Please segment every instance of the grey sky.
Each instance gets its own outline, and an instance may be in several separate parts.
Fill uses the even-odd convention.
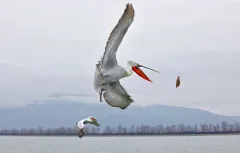
[[[240,115],[240,101],[238,100],[240,88],[240,66],[239,57],[240,41],[239,37],[240,33],[240,2],[235,0],[163,0],[132,0],[135,11],[135,19],[118,50],[117,57],[119,64],[125,66],[128,60],[132,60],[161,71],[161,75],[144,69],[154,84],[143,80],[136,75],[123,79],[121,82],[135,101],[134,105],[162,104],[198,108],[221,114],[232,115]],[[33,100],[41,100],[66,98],[70,100],[77,100],[81,102],[99,102],[98,95],[93,89],[93,76],[96,62],[102,57],[108,36],[122,14],[128,0],[122,0],[115,1],[109,0],[90,0],[86,1],[72,0],[43,0],[39,1],[25,0],[1,0],[0,5],[0,54],[0,106],[13,106],[26,104]],[[174,89],[177,74],[181,76],[182,83],[179,89]],[[57,96],[48,96],[57,92],[63,95]],[[67,97],[62,96],[67,93]]]

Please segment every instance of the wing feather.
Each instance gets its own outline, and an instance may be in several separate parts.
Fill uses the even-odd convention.
[[[101,58],[96,65],[94,76],[93,85],[94,89],[96,92],[100,92],[101,84],[100,86],[101,80],[100,82],[101,78],[100,71],[102,67],[102,56]]]
[[[107,85],[107,86],[104,90],[106,91],[103,94],[103,96],[105,100],[110,106],[114,107],[118,107],[122,109],[126,109],[133,101],[134,103],[134,101],[124,88],[120,83],[119,80],[118,82]]]
[[[98,120],[94,120],[94,122],[93,120],[91,124],[95,125],[96,126],[100,126],[100,124],[96,121]]]
[[[135,12],[131,3],[128,3],[125,8],[124,12],[119,20],[117,24],[112,31],[110,35],[106,44],[105,51],[103,56],[102,65],[105,68],[109,68],[113,67],[118,64],[117,63],[116,56],[116,52],[119,46],[122,41],[124,36],[128,30],[133,21]]]
[[[91,124],[96,126],[100,126],[100,124],[96,121],[98,120],[93,120],[89,118],[85,120],[84,123],[85,124]]]

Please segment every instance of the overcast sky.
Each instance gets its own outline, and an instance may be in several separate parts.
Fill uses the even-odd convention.
[[[136,75],[121,80],[122,84],[135,101],[134,105],[142,105],[161,104],[204,109],[215,113],[229,115],[240,115],[240,103],[239,99],[240,83],[240,57],[240,17],[240,2],[236,0],[132,0],[135,11],[135,18],[124,39],[117,53],[117,59],[120,65],[126,66],[127,60],[132,60],[160,71],[160,74],[143,69],[154,83],[147,82]],[[90,0],[86,1],[74,0],[43,0],[39,1],[27,0],[0,0],[0,7],[0,107],[24,105],[34,100],[62,99],[83,102],[99,103],[99,98],[93,87],[93,76],[96,63],[103,54],[106,42],[111,31],[123,13],[127,0]],[[176,90],[175,83],[177,75],[181,76],[181,86]]]

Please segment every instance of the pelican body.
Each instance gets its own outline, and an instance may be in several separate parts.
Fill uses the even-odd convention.
[[[90,116],[90,117],[83,119],[77,122],[76,125],[78,130],[78,134],[79,138],[82,138],[83,137],[85,133],[84,128],[84,124],[92,124],[96,126],[100,126],[96,119],[95,118]]]
[[[112,31],[110,35],[106,44],[104,55],[96,65],[96,68],[94,76],[94,87],[95,91],[99,93],[100,98],[100,102],[102,102],[102,94],[104,99],[110,106],[114,107],[118,107],[124,109],[128,107],[133,101],[131,97],[119,82],[120,79],[131,76],[133,73],[133,71],[141,77],[146,80],[152,82],[144,73],[139,67],[143,67],[159,73],[159,72],[150,68],[144,66],[132,61],[128,61],[126,68],[119,65],[116,59],[116,53],[118,48],[122,41],[124,36],[128,30],[134,19],[135,12],[133,7],[131,3],[128,3],[122,15],[117,24]]]

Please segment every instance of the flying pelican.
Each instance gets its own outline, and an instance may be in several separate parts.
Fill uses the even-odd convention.
[[[79,138],[82,138],[83,137],[85,132],[84,131],[84,124],[92,124],[96,126],[100,126],[96,119],[95,118],[90,116],[90,117],[83,119],[77,122],[76,125],[78,129],[78,134]]]
[[[104,54],[101,58],[96,65],[96,70],[94,76],[94,87],[95,91],[99,93],[100,97],[100,102],[102,102],[102,94],[104,99],[110,106],[115,107],[120,107],[123,111],[126,107],[134,101],[131,97],[123,87],[120,83],[119,80],[125,77],[131,76],[133,73],[133,71],[141,77],[146,80],[152,82],[144,73],[139,67],[143,67],[159,73],[161,73],[157,71],[132,61],[128,61],[126,69],[119,65],[116,59],[116,53],[119,46],[122,41],[124,36],[128,30],[134,19],[135,12],[133,7],[131,3],[128,3],[122,15],[117,24],[112,31],[107,41]]]
[[[177,76],[176,85],[176,89],[180,84],[180,76]]]

